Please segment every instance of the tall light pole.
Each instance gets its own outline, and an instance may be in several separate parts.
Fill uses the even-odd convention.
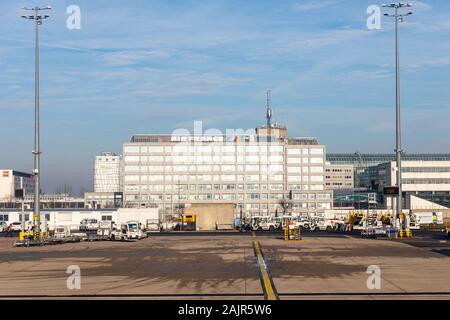
[[[400,65],[399,42],[399,33],[398,31],[400,22],[403,22],[404,17],[412,14],[412,11],[405,14],[399,13],[399,9],[412,7],[411,3],[403,3],[399,3],[383,4],[383,7],[391,8],[395,10],[393,14],[384,13],[385,16],[394,17],[395,21],[395,44],[396,66],[396,147],[397,177],[398,194],[397,199],[397,209],[393,216],[394,220],[394,228],[397,223],[397,218],[402,212],[402,183],[401,176],[402,172],[401,161],[401,153],[402,155],[401,143],[400,100]],[[404,230],[403,221],[402,221],[399,227],[402,230]]]
[[[41,8],[37,6],[33,8],[22,7],[23,10],[30,11],[34,11],[33,15],[22,15],[22,18],[33,20],[35,21],[35,123],[34,148],[33,152],[34,156],[34,179],[35,185],[34,208],[34,220],[36,224],[36,234],[38,239],[40,239],[40,152],[39,121],[39,27],[42,23],[43,20],[49,18],[49,14],[42,15],[40,11],[52,9],[48,6]]]

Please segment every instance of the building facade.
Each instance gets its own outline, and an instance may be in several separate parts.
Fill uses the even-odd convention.
[[[312,138],[288,138],[283,135],[274,134],[271,129],[270,135],[253,134],[243,135],[134,135],[129,143],[123,144],[123,189],[125,206],[131,207],[144,206],[157,206],[163,214],[169,214],[186,203],[220,203],[229,202],[235,204],[235,214],[252,215],[262,214],[281,215],[285,203],[289,206],[291,211],[297,214],[322,214],[332,206],[332,191],[325,189],[325,166],[326,148]]]
[[[402,161],[402,191],[406,196],[411,195],[437,204],[445,207],[450,208],[450,161]],[[377,166],[378,179],[376,184],[380,193],[385,187],[396,186],[397,169],[397,165],[395,161],[391,161]]]
[[[9,169],[0,169],[0,202],[15,202],[15,190],[24,189],[24,196],[29,195],[34,193],[34,184],[33,175],[28,173],[21,172]]]
[[[392,161],[395,161],[395,154],[366,154],[358,152],[351,154],[327,154],[327,161],[333,164],[349,164],[354,166],[354,184],[355,188],[365,188],[369,190],[375,190],[373,183],[377,178],[373,168],[375,168],[380,164]],[[402,161],[450,161],[450,154],[412,154],[406,153],[402,155]]]
[[[351,164],[332,164],[327,162],[325,169],[325,187],[332,190],[345,189],[354,189],[354,166]]]
[[[121,163],[122,157],[115,154],[111,152],[104,152],[100,155],[95,157],[94,170],[94,192],[98,192],[102,193],[107,192],[117,192],[121,191]]]

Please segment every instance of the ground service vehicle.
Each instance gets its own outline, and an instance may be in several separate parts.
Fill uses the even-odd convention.
[[[126,238],[129,239],[141,239],[144,237],[144,233],[142,230],[142,226],[140,222],[138,221],[130,221],[126,223],[127,232],[126,233]]]
[[[97,232],[97,236],[98,236],[104,239],[110,239],[111,237],[114,226],[114,222],[109,220],[101,220],[103,221],[99,221],[98,226]]]
[[[21,231],[22,229],[22,223],[20,222],[13,222],[10,224],[11,230],[12,231]]]
[[[275,231],[277,228],[277,222],[274,220],[269,216],[255,216],[253,217],[252,218],[252,230],[257,231]]]
[[[416,212],[412,214],[412,219],[413,221],[421,226],[430,225],[436,225],[443,224],[443,217],[442,212]]]
[[[182,230],[185,231],[195,231],[196,229],[196,214],[186,213],[182,215]]]
[[[141,224],[137,221],[130,221],[122,224],[121,223],[120,228],[114,227],[111,233],[111,240],[129,240],[134,239],[138,240],[146,236],[145,235],[144,233],[141,229]]]
[[[97,219],[83,219],[80,223],[79,230],[82,231],[86,231],[97,230],[99,224]]]

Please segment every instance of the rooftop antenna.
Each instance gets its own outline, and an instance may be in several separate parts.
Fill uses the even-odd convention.
[[[271,101],[271,90],[269,89],[266,94],[267,95],[266,110],[267,128],[270,128],[271,126],[272,118]]]

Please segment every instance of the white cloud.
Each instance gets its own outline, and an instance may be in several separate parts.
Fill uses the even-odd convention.
[[[409,3],[411,3],[414,9],[432,9],[432,6],[429,4],[422,1],[409,1]]]
[[[293,5],[293,9],[296,11],[306,11],[311,10],[324,8],[337,3],[341,1],[337,0],[313,0],[311,1],[303,1],[299,3],[297,3]]]
[[[172,55],[168,51],[158,50],[128,50],[126,51],[117,51],[104,53],[102,58],[108,65],[117,66],[121,66],[130,65],[145,61],[157,59],[163,59],[168,58]]]

